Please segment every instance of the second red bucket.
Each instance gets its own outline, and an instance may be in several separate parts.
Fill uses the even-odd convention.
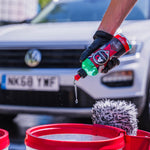
[[[127,135],[125,137],[126,141],[126,145],[124,149],[125,150],[134,150],[132,149],[137,150],[150,150],[150,132],[145,131],[141,130],[138,130],[137,132],[137,136],[133,136]]]
[[[43,125],[30,128],[26,131],[26,139],[25,137],[26,150],[36,150],[34,149],[43,150],[109,150],[107,149],[116,150],[123,149],[125,145],[124,136],[124,130],[119,129],[114,127],[101,125],[91,125],[83,124],[67,123],[65,124],[57,124]]]
[[[8,131],[4,130],[5,129],[0,129],[0,150],[8,150],[9,145],[10,143],[9,139],[9,135]]]

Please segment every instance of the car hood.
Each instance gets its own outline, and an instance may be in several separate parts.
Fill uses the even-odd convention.
[[[95,30],[98,26],[98,22],[93,22],[89,23],[85,22],[80,22],[76,23],[52,23],[34,24],[28,24],[14,25],[10,25],[4,26],[0,28],[0,41],[74,41],[89,40],[90,36],[91,36],[94,34]]]
[[[61,43],[62,42],[91,42],[93,34],[94,34],[100,22],[76,22],[72,23],[53,23],[33,24],[25,24],[13,25],[1,26],[0,29],[0,43],[11,42],[53,42],[51,43],[57,42]],[[150,23],[149,19],[144,21],[124,21],[124,22],[121,26],[121,28],[122,32],[130,38],[135,37],[139,40],[142,38],[146,39],[149,35],[150,37],[149,25],[150,27]]]

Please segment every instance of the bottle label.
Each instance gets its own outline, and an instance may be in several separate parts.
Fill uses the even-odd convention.
[[[97,64],[101,66],[102,65],[103,65],[108,61],[109,57],[109,51],[105,50],[99,50],[93,54],[93,61]]]

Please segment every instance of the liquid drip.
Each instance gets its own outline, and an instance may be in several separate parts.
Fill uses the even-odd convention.
[[[74,83],[75,95],[75,103],[78,104],[78,99],[77,90],[77,86],[75,80],[74,80],[73,84]]]

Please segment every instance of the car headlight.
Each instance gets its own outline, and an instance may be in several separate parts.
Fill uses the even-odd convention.
[[[120,71],[108,73],[108,74],[103,76],[101,79],[102,84],[103,84],[110,87],[123,87],[132,86],[133,84],[134,78],[134,74],[132,70],[127,70],[125,71]]]
[[[142,42],[137,41],[133,40],[130,41],[130,42],[132,46],[132,48],[128,53],[127,51],[126,55],[135,55],[136,53],[140,53],[141,52],[142,46],[143,45]]]

